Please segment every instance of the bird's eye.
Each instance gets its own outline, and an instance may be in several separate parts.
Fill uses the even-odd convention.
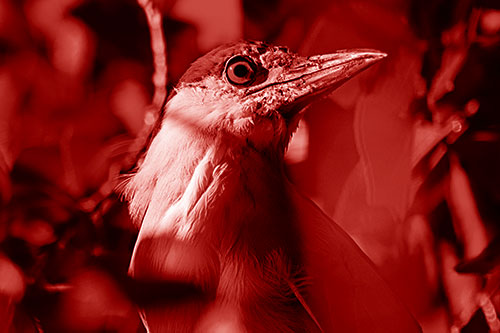
[[[235,56],[228,61],[226,65],[225,73],[228,80],[231,84],[236,85],[246,85],[254,81],[255,77],[255,66],[253,62],[249,59],[245,57],[241,56]]]

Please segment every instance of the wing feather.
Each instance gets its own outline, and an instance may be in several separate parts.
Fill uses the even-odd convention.
[[[325,332],[379,332],[384,333],[421,332],[421,328],[416,321],[377,272],[376,267],[345,231],[341,228],[310,200],[299,193],[292,185],[288,184],[293,204],[297,211],[298,225],[301,235],[303,259],[305,263],[305,269],[310,279],[307,296],[311,308]]]

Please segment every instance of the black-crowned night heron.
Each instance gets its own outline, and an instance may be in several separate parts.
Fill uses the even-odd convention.
[[[260,42],[240,42],[219,47],[196,61],[181,79],[168,101],[161,125],[136,173],[131,177],[126,189],[131,213],[141,225],[130,267],[130,274],[136,279],[157,284],[180,282],[190,284],[200,291],[198,297],[178,298],[142,305],[142,318],[149,331],[159,332],[414,332],[420,329],[375,271],[374,266],[350,238],[313,203],[299,194],[288,181],[284,172],[284,153],[306,105],[319,96],[324,96],[357,73],[386,56],[381,52],[370,50],[351,50],[305,58],[280,47],[273,47]]]

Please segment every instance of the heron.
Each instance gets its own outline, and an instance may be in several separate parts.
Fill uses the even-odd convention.
[[[241,41],[220,46],[195,61],[181,78],[168,99],[158,126],[141,163],[127,181],[125,193],[131,215],[140,229],[130,263],[129,273],[134,279],[158,286],[180,283],[189,285],[199,292],[173,297],[163,296],[155,302],[140,305],[141,317],[148,332],[420,332],[419,326],[377,272],[376,267],[349,236],[312,201],[300,193],[286,177],[284,155],[292,136],[309,103],[327,95],[354,75],[386,57],[384,52],[362,49],[344,50],[322,55],[303,57],[285,48],[256,41]]]

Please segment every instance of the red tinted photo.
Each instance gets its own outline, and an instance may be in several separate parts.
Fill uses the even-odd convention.
[[[293,332],[500,333],[500,4],[494,0],[326,0],[314,1],[292,0],[0,0],[0,332],[153,332]]]

